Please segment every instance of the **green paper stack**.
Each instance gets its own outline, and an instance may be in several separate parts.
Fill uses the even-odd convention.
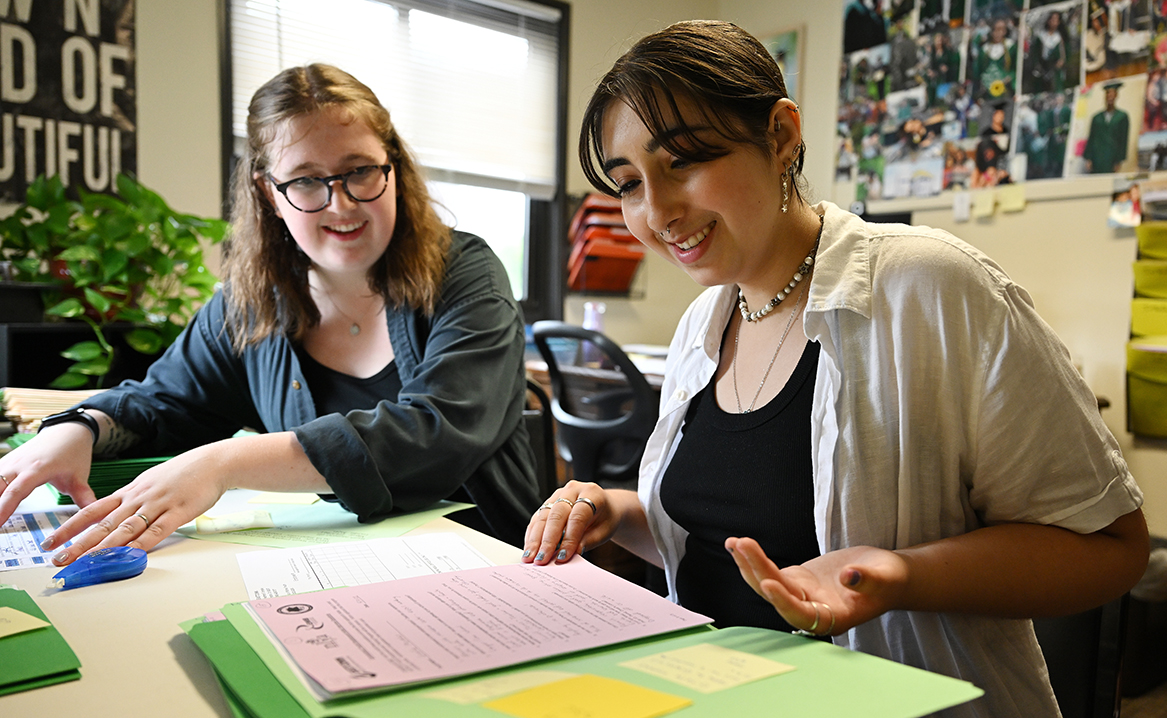
[[[81,678],[80,661],[54,626],[48,626],[0,638],[0,696]],[[0,586],[0,606],[8,607],[48,622],[47,618],[34,601],[25,591],[9,586]]]

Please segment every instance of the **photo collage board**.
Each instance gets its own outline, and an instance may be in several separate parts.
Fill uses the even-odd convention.
[[[840,68],[835,182],[855,184],[856,201],[932,196],[949,189],[973,189],[1011,183],[1085,175],[1167,170],[1167,0],[844,0],[844,53]]]

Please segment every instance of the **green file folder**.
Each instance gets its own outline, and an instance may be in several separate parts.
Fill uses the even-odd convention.
[[[0,638],[0,696],[72,680],[80,679],[80,661],[55,627],[52,625]],[[34,601],[25,591],[9,586],[0,586],[0,606],[8,607],[48,622],[47,618]]]

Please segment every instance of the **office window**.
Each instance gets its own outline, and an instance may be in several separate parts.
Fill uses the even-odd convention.
[[[229,31],[230,138],[225,138],[237,158],[243,141],[248,103],[255,90],[283,68],[314,62],[331,63],[353,74],[377,94],[426,171],[443,218],[486,239],[505,262],[517,297],[522,298],[529,319],[558,316],[561,310],[559,239],[561,235],[566,59],[567,4],[548,0],[329,0],[226,0]]]

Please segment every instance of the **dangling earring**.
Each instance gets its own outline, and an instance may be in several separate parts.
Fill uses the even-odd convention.
[[[783,213],[787,213],[789,200],[789,171],[784,171],[782,177],[782,201],[781,210]]]

